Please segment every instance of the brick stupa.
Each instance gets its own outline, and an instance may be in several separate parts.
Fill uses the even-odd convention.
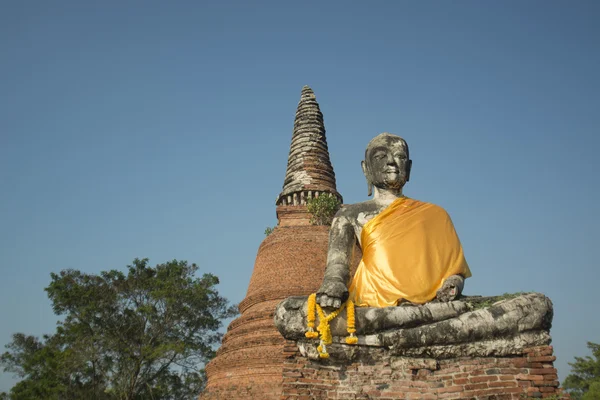
[[[273,318],[276,305],[289,296],[306,295],[316,291],[322,281],[327,257],[328,227],[312,225],[306,207],[307,199],[325,194],[333,195],[342,200],[336,188],[335,176],[329,156],[322,114],[312,89],[305,85],[297,109],[283,189],[276,201],[277,227],[260,245],[245,299],[239,305],[240,317],[231,322],[215,358],[206,366],[207,386],[200,399],[280,399],[282,387],[285,340],[274,326]]]

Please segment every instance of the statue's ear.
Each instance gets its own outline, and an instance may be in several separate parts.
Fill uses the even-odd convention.
[[[410,179],[410,177],[412,166],[412,160],[408,160],[407,162],[406,169],[406,181],[407,183]]]
[[[361,164],[362,169],[364,174],[367,181],[368,189],[368,196],[371,196],[373,191],[373,185],[371,181],[370,172],[369,172],[365,161],[362,161]]]

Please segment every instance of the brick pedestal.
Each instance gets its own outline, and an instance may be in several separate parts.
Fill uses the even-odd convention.
[[[542,346],[524,349],[522,354],[505,357],[462,358],[441,360],[392,356],[385,349],[373,348],[373,358],[340,362],[332,358],[323,360],[310,360],[300,354],[294,341],[288,341],[284,347],[283,388],[281,399],[297,400],[324,399],[519,399],[552,397],[556,399],[568,398],[559,388],[557,372],[553,365],[555,359],[552,346]]]

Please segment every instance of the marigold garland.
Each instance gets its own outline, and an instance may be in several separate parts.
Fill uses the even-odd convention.
[[[358,338],[353,334],[356,332],[355,323],[355,310],[354,303],[348,299],[346,309],[347,307],[347,331],[349,335],[346,339],[346,343],[352,345],[358,343]]]
[[[353,334],[356,332],[355,323],[355,307],[353,302],[349,300],[342,304],[340,308],[327,315],[318,303],[316,303],[316,294],[314,293],[308,297],[307,308],[307,321],[308,331],[304,334],[308,338],[318,338],[320,334],[320,343],[317,348],[320,358],[328,358],[327,347],[332,341],[331,329],[329,323],[341,313],[347,307],[347,331],[349,335],[345,340],[347,344],[357,344],[358,338]],[[319,324],[317,328],[318,333],[314,331],[315,323],[315,309],[319,316]]]
[[[318,338],[319,333],[314,331],[315,324],[315,312],[316,298],[316,294],[312,294],[308,297],[307,310],[307,321],[308,331],[304,334],[308,338]]]

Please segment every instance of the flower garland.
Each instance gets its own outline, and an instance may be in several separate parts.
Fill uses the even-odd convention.
[[[305,334],[306,337],[310,339],[313,338],[318,338],[319,334],[314,331],[315,323],[315,312],[316,298],[316,294],[312,294],[308,297],[307,310],[307,322],[308,330]]]
[[[329,323],[335,318],[346,308],[347,310],[347,331],[349,335],[346,339],[346,343],[352,345],[358,343],[358,338],[354,335],[356,331],[355,324],[355,310],[354,303],[350,300],[346,301],[340,308],[327,315],[322,308],[316,301],[316,294],[314,293],[308,297],[307,310],[307,323],[308,329],[304,336],[310,339],[320,337],[320,343],[317,348],[320,358],[329,358],[326,346],[332,343],[331,327]],[[314,331],[315,323],[315,309],[319,316],[319,324],[317,328],[318,333]]]
[[[354,303],[349,299],[346,304],[347,312],[347,331],[349,335],[345,340],[347,344],[353,345],[358,343],[358,337],[355,336],[356,329],[355,326],[355,308]]]

